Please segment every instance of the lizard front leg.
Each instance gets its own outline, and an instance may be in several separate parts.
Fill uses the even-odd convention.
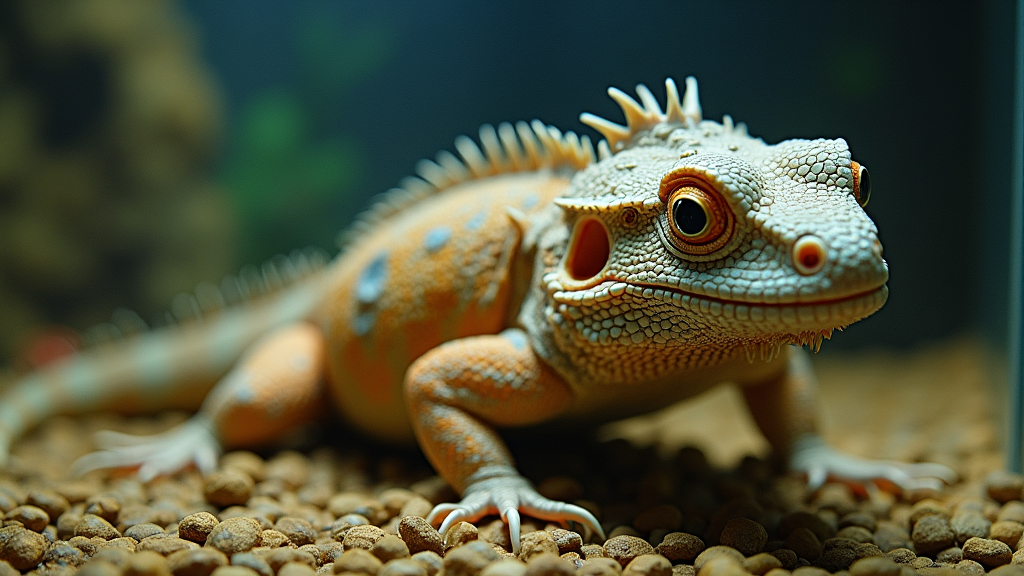
[[[944,465],[928,463],[908,463],[860,458],[834,449],[823,440],[817,431],[817,383],[806,351],[794,347],[789,350],[788,357],[778,360],[786,363],[785,369],[779,374],[766,380],[743,385],[744,397],[755,421],[771,445],[775,453],[784,457],[793,471],[807,473],[809,486],[814,490],[831,477],[857,482],[868,482],[878,479],[885,479],[905,489],[941,487],[942,482],[951,483],[956,480],[956,473]]]
[[[464,498],[459,504],[439,504],[427,518],[432,522],[445,518],[439,530],[443,533],[457,521],[471,521],[488,514],[497,513],[508,523],[514,551],[519,549],[519,511],[541,519],[565,522],[571,519],[602,535],[601,526],[590,513],[580,507],[543,498],[516,470],[508,449],[492,427],[530,425],[550,419],[568,407],[573,397],[569,386],[540,361],[529,345],[525,332],[511,328],[498,335],[473,337],[448,342],[427,353],[411,366],[406,376],[406,400],[419,443],[434,467]]]

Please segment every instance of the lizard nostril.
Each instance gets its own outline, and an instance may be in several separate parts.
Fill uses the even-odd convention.
[[[805,275],[810,275],[818,272],[823,268],[826,260],[827,249],[823,241],[818,237],[811,235],[806,235],[797,240],[793,247],[792,255],[794,266],[799,273]]]

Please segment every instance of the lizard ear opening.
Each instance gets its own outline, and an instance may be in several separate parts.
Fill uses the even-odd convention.
[[[608,262],[610,255],[610,243],[607,230],[600,220],[593,218],[586,218],[578,222],[574,230],[568,254],[565,263],[565,269],[571,279],[578,281],[584,281],[595,277],[603,271]]]

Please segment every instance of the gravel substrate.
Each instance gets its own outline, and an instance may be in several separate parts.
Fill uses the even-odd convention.
[[[1024,478],[1010,473],[957,469],[967,480],[943,492],[891,493],[830,484],[811,494],[800,479],[781,473],[766,460],[749,456],[726,467],[712,466],[717,457],[692,447],[672,449],[639,448],[623,439],[596,443],[557,437],[532,438],[513,448],[524,471],[547,497],[574,502],[594,512],[609,535],[606,541],[589,540],[580,532],[524,517],[522,549],[514,556],[505,524],[493,517],[455,525],[444,538],[423,519],[433,505],[455,497],[415,452],[348,448],[363,443],[346,432],[336,447],[326,449],[320,440],[309,453],[286,450],[267,453],[233,452],[222,457],[218,470],[204,478],[193,470],[143,484],[130,475],[92,474],[82,480],[63,478],[70,460],[88,449],[91,430],[110,427],[141,433],[165,428],[182,417],[165,415],[154,419],[123,419],[107,416],[56,419],[16,446],[14,463],[0,474],[0,576],[23,573],[108,575],[249,576],[332,574],[424,575],[625,574],[720,576],[811,576],[827,573],[898,576],[999,572],[1024,574]]]

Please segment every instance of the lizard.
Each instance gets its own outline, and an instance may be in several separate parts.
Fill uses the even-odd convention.
[[[74,471],[136,466],[142,480],[193,465],[210,472],[223,449],[258,445],[333,408],[357,429],[387,441],[417,441],[436,471],[463,497],[460,502],[438,504],[427,518],[444,532],[457,522],[496,513],[508,524],[514,549],[519,549],[520,513],[563,523],[574,521],[603,538],[601,523],[582,506],[544,499],[519,472],[497,429],[579,419],[602,420],[651,411],[728,381],[740,385],[754,420],[776,452],[815,487],[831,476],[864,482],[883,478],[907,488],[953,482],[956,474],[939,464],[875,461],[841,453],[823,442],[816,420],[816,384],[807,356],[834,332],[879,310],[886,300],[888,271],[875,225],[864,210],[871,188],[868,170],[853,159],[845,139],[793,139],[769,145],[726,115],[721,122],[703,119],[695,78],[688,77],[682,97],[673,79],[666,79],[665,109],[645,85],[636,86],[637,99],[613,87],[608,92],[625,114],[626,126],[586,113],[579,118],[603,136],[599,143],[536,121],[480,128],[480,144],[462,135],[454,144],[462,159],[447,151],[417,164],[417,175],[388,193],[351,227],[339,257],[321,268],[304,256],[285,260],[283,269],[316,269],[278,291],[196,321],[151,332],[69,358],[23,377],[0,398],[0,463],[16,437],[52,414],[116,407],[157,408],[206,395],[197,413],[179,427],[150,438],[108,432],[97,437],[101,449],[76,462]],[[272,267],[256,280],[279,283]],[[246,292],[254,282],[233,281],[233,290]]]

